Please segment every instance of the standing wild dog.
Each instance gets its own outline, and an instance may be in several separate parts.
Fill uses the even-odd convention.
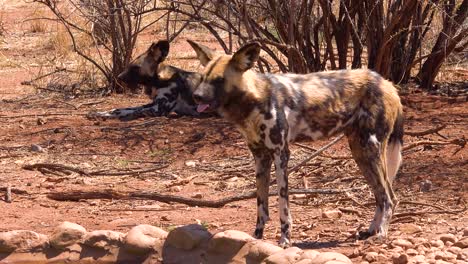
[[[269,220],[268,197],[271,163],[275,164],[275,172],[278,186],[281,233],[280,245],[287,246],[290,242],[292,220],[289,207],[287,169],[290,153],[288,144],[299,135],[306,135],[314,140],[342,133],[347,136],[353,157],[374,193],[377,207],[374,218],[367,232],[361,233],[361,238],[366,238],[372,235],[386,236],[389,224],[397,202],[392,186],[392,181],[400,166],[403,131],[403,112],[399,97],[393,85],[378,74],[369,70],[345,70],[306,74],[261,74],[250,71],[259,56],[260,48],[259,43],[252,43],[244,46],[232,56],[226,55],[215,56],[210,49],[190,41],[205,69],[201,83],[194,93],[194,99],[199,104],[197,110],[202,112],[208,109],[215,109],[225,118],[235,124],[245,138],[254,157],[256,166],[257,202],[257,222],[254,235],[258,238],[262,238],[265,222]]]
[[[109,111],[89,113],[88,117],[93,118],[98,117],[106,119],[113,118],[127,121],[144,117],[166,116],[173,111],[180,115],[187,115],[198,116],[199,114],[196,110],[197,107],[193,99],[192,93],[201,80],[201,74],[182,70],[178,68],[161,64],[167,56],[169,51],[169,42],[165,41],[160,41],[151,45],[147,51],[136,58],[117,78],[132,90],[136,89],[138,85],[143,85],[145,92],[154,102],[142,106],[117,109],[113,109]]]

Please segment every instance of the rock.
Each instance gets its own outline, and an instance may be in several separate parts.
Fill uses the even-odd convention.
[[[444,246],[444,242],[443,242],[440,240],[432,240],[430,243],[430,245],[434,247],[441,248]]]
[[[407,264],[408,262],[408,256],[409,255],[396,253],[392,255],[392,262],[395,264]]]
[[[74,244],[80,242],[87,232],[85,228],[78,224],[65,221],[60,224],[56,229],[50,238],[50,242],[51,246],[57,249],[62,249],[69,246]]]
[[[457,242],[453,244],[453,246],[461,248],[461,249],[468,248],[468,237],[464,237],[458,241]]]
[[[416,249],[411,249],[411,248],[406,251],[406,252],[409,256],[413,256],[418,255],[418,251],[414,250]]]
[[[208,232],[206,228],[201,225],[195,224],[188,225],[182,226],[171,231],[168,235],[166,241],[167,244],[179,249],[187,250],[191,250],[199,245],[203,242],[208,241],[213,235],[209,232]]]
[[[284,250],[278,252],[272,255],[265,259],[262,263],[269,264],[289,264],[295,263],[299,261],[301,257],[301,249],[296,247],[291,247]]]
[[[180,192],[182,189],[182,187],[178,186],[174,186],[170,188],[170,191],[173,192]]]
[[[196,193],[191,196],[193,198],[200,199],[204,196],[200,193]]]
[[[45,152],[44,147],[43,149],[40,145],[34,144],[32,144],[31,147],[31,151],[33,152],[37,152],[41,153]]]
[[[334,252],[323,252],[313,259],[312,260],[312,264],[324,264],[328,262],[329,261],[340,261],[344,263],[352,264],[351,260],[349,258],[342,254]]]
[[[322,212],[322,217],[326,219],[338,219],[342,217],[343,213],[339,210],[330,210]]]
[[[450,246],[454,245],[454,243],[450,241],[446,241],[445,244],[446,247],[452,247]]]
[[[421,226],[410,223],[404,223],[406,224],[401,224],[399,228],[400,231],[407,234],[412,234],[422,232],[422,230]]]
[[[455,236],[455,235],[448,233],[449,234],[444,234],[439,236],[439,240],[440,240],[445,243],[448,241],[448,242],[452,242],[453,243],[457,242],[457,240]]]
[[[464,248],[466,249],[462,249],[457,255],[457,259],[459,260],[468,261],[468,248]]]
[[[437,260],[433,263],[438,264],[450,264],[452,263],[442,260]]]
[[[13,230],[15,231],[3,232],[0,233],[0,253],[7,253],[15,251],[18,252],[35,251],[47,247],[49,241],[47,235],[39,234],[35,232],[26,230]]]
[[[413,257],[410,260],[411,263],[420,264],[422,264],[427,263],[426,259],[424,255],[417,255]]]
[[[364,256],[364,260],[368,261],[370,263],[377,261],[377,259],[379,254],[376,252],[369,252]]]
[[[259,263],[263,260],[276,253],[283,250],[281,247],[274,245],[270,243],[259,240],[253,240],[255,241],[251,241],[244,245],[244,247],[248,247],[248,251],[246,256],[245,257],[247,263]]]
[[[308,249],[310,250],[303,250],[301,255],[301,259],[304,260],[308,259],[312,260],[316,258],[317,256],[321,254],[319,251]]]
[[[448,247],[447,251],[452,253],[455,254],[459,254],[457,253],[461,252],[462,249],[458,247],[454,246],[449,248]]]
[[[466,227],[463,231],[463,237],[468,237],[468,227]]]
[[[255,240],[254,238],[247,234],[243,232],[235,230],[226,230],[228,231],[221,232],[214,235],[211,239],[208,244],[208,251],[215,253],[237,253],[247,242]]]
[[[431,181],[429,180],[425,180],[419,183],[419,188],[420,192],[428,192],[432,189],[432,185],[433,185]]]
[[[443,252],[445,253],[445,257],[442,259],[447,261],[451,262],[449,261],[455,261],[453,260],[457,259],[457,254],[454,254],[450,252]]]
[[[392,241],[391,245],[394,246],[398,246],[406,249],[411,248],[413,248],[413,244],[409,241],[404,239],[397,239],[393,241]]]
[[[105,249],[107,249],[110,247],[116,247],[121,246],[123,240],[125,236],[126,235],[122,233],[109,230],[96,230],[91,232],[90,232],[85,235],[83,240],[84,240],[83,244],[93,247]]]
[[[164,242],[167,236],[167,232],[157,227],[150,225],[143,224],[133,227],[127,234],[124,239],[127,249],[132,252],[139,254],[143,254],[153,250],[160,251]]]

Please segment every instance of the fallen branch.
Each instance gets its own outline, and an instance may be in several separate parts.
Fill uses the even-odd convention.
[[[444,124],[437,127],[422,131],[405,131],[405,133],[403,134],[410,136],[423,136],[431,134],[437,133],[443,129],[446,128],[446,125]]]
[[[327,149],[334,145],[335,144],[344,137],[344,134],[342,134],[327,144],[323,146],[308,157],[295,166],[289,170],[289,174],[297,171],[308,162],[318,156]]]
[[[27,191],[15,188],[11,188],[11,193],[18,194],[30,194]],[[7,192],[8,188],[9,187],[0,187],[0,191],[3,192]]]
[[[39,163],[33,164],[23,166],[23,169],[30,170],[37,170],[45,174],[51,173],[57,175],[57,172],[67,175],[71,175],[73,173],[77,173],[81,175],[88,176],[118,176],[129,175],[142,174],[150,172],[168,167],[168,165],[164,165],[157,167],[149,169],[141,170],[130,171],[116,172],[111,172],[104,170],[88,172],[78,168],[70,166],[60,164]]]
[[[462,147],[460,148],[464,148],[466,144],[466,140],[463,138],[459,139],[454,139],[450,141],[432,141],[426,140],[413,142],[403,147],[403,151],[406,151],[413,148],[423,145],[456,145]]]
[[[113,190],[105,190],[103,191],[76,191],[56,192],[52,192],[46,195],[50,199],[58,201],[77,201],[91,199],[104,199],[121,200],[140,199],[153,200],[168,203],[174,202],[184,204],[191,206],[207,207],[218,208],[230,203],[243,200],[251,199],[256,197],[256,189],[242,194],[216,200],[205,200],[195,199],[178,196],[163,194],[152,192],[120,192]],[[335,194],[358,190],[362,190],[365,186],[345,189],[292,189],[288,192],[291,194]],[[268,196],[273,196],[277,195],[277,191],[270,191]]]

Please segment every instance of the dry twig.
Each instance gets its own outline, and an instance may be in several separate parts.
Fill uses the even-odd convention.
[[[423,136],[436,133],[436,134],[443,129],[447,127],[446,126],[444,123],[443,125],[437,126],[437,127],[422,131],[405,131],[405,133],[403,134],[410,136]]]
[[[164,165],[149,169],[129,171],[115,172],[110,172],[106,170],[87,172],[79,168],[74,167],[60,164],[38,163],[37,164],[25,165],[22,169],[31,170],[36,170],[36,169],[45,174],[52,174],[59,175],[57,172],[67,175],[71,175],[73,173],[77,173],[81,175],[88,176],[116,176],[133,175],[142,174],[155,171],[161,169],[168,167],[168,165]]]

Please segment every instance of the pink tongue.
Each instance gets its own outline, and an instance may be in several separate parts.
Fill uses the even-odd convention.
[[[197,107],[197,112],[198,112],[200,113],[205,111],[209,106],[209,104],[199,104]]]

